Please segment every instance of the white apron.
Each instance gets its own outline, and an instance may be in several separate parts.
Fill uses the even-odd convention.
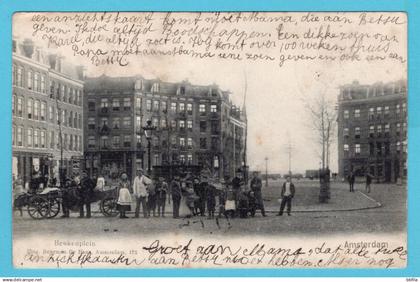
[[[117,204],[122,205],[126,205],[130,206],[132,201],[131,195],[128,189],[126,188],[121,188],[119,192],[119,197],[117,203]]]

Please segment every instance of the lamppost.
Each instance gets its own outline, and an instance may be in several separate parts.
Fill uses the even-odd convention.
[[[144,130],[145,136],[148,142],[148,172],[149,178],[151,175],[151,139],[153,130],[157,130],[155,126],[152,126],[152,122],[151,120],[147,120],[146,124],[147,125],[141,128]]]

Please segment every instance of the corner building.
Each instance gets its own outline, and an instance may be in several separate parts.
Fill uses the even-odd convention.
[[[388,83],[378,83],[370,85],[361,85],[356,81],[351,84],[341,86],[338,102],[338,145],[339,167],[339,177],[346,178],[352,170],[358,176],[364,176],[367,171],[372,175],[377,182],[394,182],[405,180],[407,175],[407,88],[405,80]]]
[[[103,75],[95,78],[88,78],[85,82],[85,101],[84,105],[85,163],[90,174],[102,174],[110,178],[115,178],[125,171],[132,179],[137,168],[148,169],[148,157],[147,142],[143,128],[149,119],[156,128],[151,134],[151,166],[172,165],[197,165],[217,177],[232,177],[237,169],[243,166],[245,134],[245,113],[231,103],[228,92],[220,90],[217,85],[203,86],[192,85],[187,81],[175,83],[146,79],[140,76],[124,77],[111,77]]]

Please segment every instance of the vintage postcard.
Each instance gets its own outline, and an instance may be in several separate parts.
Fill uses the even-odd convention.
[[[16,268],[406,268],[407,259],[407,14],[397,12],[18,12],[13,15],[12,149],[13,239],[13,263]]]

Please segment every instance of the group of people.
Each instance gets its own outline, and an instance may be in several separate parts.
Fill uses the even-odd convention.
[[[262,192],[262,182],[258,172],[254,172],[248,186],[244,179],[240,170],[235,177],[222,183],[217,183],[205,175],[195,176],[187,173],[181,177],[181,175],[175,175],[169,183],[162,177],[152,178],[144,174],[143,169],[138,169],[132,183],[126,173],[122,173],[117,183],[113,183],[117,187],[116,202],[120,218],[128,218],[127,213],[134,207],[134,218],[139,218],[141,210],[143,217],[165,217],[166,211],[166,205],[172,203],[172,214],[173,218],[200,216],[206,216],[210,219],[217,217],[236,217],[245,218],[250,216],[254,217],[258,209],[262,216],[266,216]],[[62,217],[67,219],[70,215],[70,210],[75,207],[79,209],[79,217],[91,218],[91,204],[93,200],[95,190],[104,190],[106,185],[105,178],[101,175],[91,179],[84,170],[80,175],[65,180],[62,186]],[[283,211],[287,206],[287,214],[291,215],[291,205],[296,189],[288,176],[281,188],[281,203],[278,215],[283,215]],[[44,186],[39,177],[31,181],[29,194]]]
[[[355,192],[354,186],[356,178],[356,176],[354,172],[352,170],[347,177],[347,180],[349,184],[349,192]],[[371,191],[371,186],[373,178],[373,177],[370,173],[366,172],[365,177],[365,191],[368,193],[372,192]]]

